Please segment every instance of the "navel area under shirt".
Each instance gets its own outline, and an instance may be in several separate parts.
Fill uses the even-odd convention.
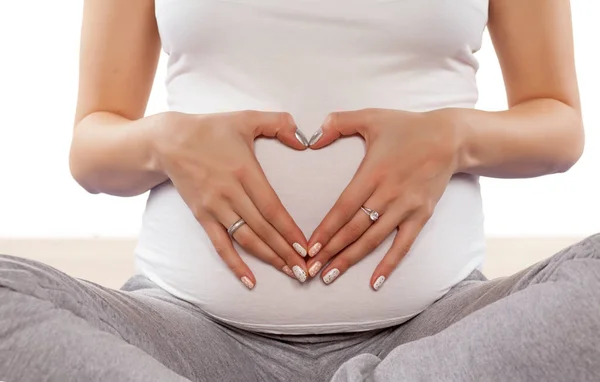
[[[167,85],[169,110],[191,113],[210,113],[250,109],[291,112],[300,128],[309,136],[318,129],[329,112],[367,108],[382,108],[421,111],[450,107],[474,108],[478,95],[475,77],[478,65],[473,53],[480,49],[482,34],[487,22],[488,1],[477,0],[156,0],[156,15],[164,51],[169,55]],[[235,326],[254,331],[290,334],[360,331],[400,324],[422,311],[483,263],[484,253],[483,217],[478,177],[460,174],[453,177],[430,219],[406,257],[378,292],[368,285],[373,271],[391,245],[395,231],[374,251],[328,286],[318,277],[301,284],[236,247],[257,278],[255,290],[247,290],[220,259],[207,236],[173,186],[168,183],[151,190],[135,255],[138,270],[173,295],[196,304],[213,317]],[[307,238],[309,237],[353,176],[365,153],[364,141],[359,137],[345,138],[322,150],[294,151],[275,140],[258,139],[254,151],[270,183]]]

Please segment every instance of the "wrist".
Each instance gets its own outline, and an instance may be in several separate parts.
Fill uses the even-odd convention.
[[[187,127],[198,124],[198,115],[172,111],[168,111],[151,116],[150,127],[151,132],[148,134],[150,151],[150,159],[148,163],[150,170],[163,174],[168,177],[167,169],[164,165],[172,157],[179,154],[183,145],[188,142],[189,136]]]
[[[175,119],[180,113],[168,111],[150,116],[148,121],[149,125],[149,132],[146,136],[147,139],[145,143],[147,144],[149,154],[147,164],[147,170],[155,173],[159,173],[167,176],[165,169],[163,165],[165,156],[171,151],[170,148],[173,144],[171,143],[174,134],[173,129],[176,124]]]
[[[445,130],[444,137],[447,138],[447,142],[450,147],[452,166],[454,173],[468,173],[469,169],[472,168],[473,160],[470,153],[470,143],[472,139],[472,130],[467,120],[468,109],[452,108],[445,108],[426,112],[433,117],[433,125],[437,128],[441,128]]]

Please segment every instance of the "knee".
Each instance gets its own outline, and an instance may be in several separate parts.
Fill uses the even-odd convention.
[[[23,285],[31,284],[31,280],[33,277],[32,272],[34,268],[34,264],[29,264],[29,260],[24,259],[17,257],[2,254],[0,257],[0,287],[6,287],[15,290],[21,290]]]
[[[596,288],[600,287],[600,234],[596,234],[588,237],[564,249],[543,263],[544,270],[541,274],[542,278],[538,281],[566,281],[578,284],[585,284],[591,288],[595,284]]]
[[[560,306],[560,310],[570,316],[590,316],[590,320],[594,320],[596,325],[600,328],[600,315],[596,312],[600,311],[600,233],[588,237],[560,252],[546,262],[538,277],[532,280],[534,284],[550,282],[550,284],[546,284],[549,293],[543,295],[555,304],[554,305]]]
[[[549,278],[550,283],[544,283],[545,287],[540,288],[540,294],[536,300],[536,306],[551,308],[542,314],[544,308],[538,313],[550,320],[556,319],[555,323],[559,327],[564,325],[577,328],[588,336],[594,337],[596,341],[600,340],[600,333],[598,329],[600,325],[600,280],[600,259],[596,257],[582,257],[563,262],[555,269],[554,274]]]
[[[66,292],[65,278],[61,272],[47,265],[33,260],[7,255],[0,255],[0,288],[6,288],[24,295],[28,295],[34,297],[44,300],[51,300],[51,291],[58,293],[62,291]]]
[[[576,254],[581,255],[578,257],[591,258],[600,260],[600,233],[597,233],[586,238],[577,243],[569,248]]]

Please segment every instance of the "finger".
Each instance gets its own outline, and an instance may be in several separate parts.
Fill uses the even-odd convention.
[[[310,148],[315,149],[319,149],[324,147],[343,136],[349,136],[359,134],[365,136],[366,134],[365,128],[367,125],[372,109],[364,109],[362,110],[338,112],[330,113],[326,118],[319,130],[314,133],[309,141]]]
[[[233,238],[237,243],[249,253],[261,260],[271,265],[278,270],[283,272],[289,275],[289,271],[284,260],[280,257],[254,233],[251,227],[250,228],[247,223],[243,225],[234,233]],[[235,211],[224,202],[220,203],[215,202],[209,212],[217,221],[221,223],[222,227],[226,232],[227,227],[230,227],[241,218]]]
[[[361,238],[337,255],[323,271],[322,276],[324,283],[329,284],[366,256],[375,250],[392,231],[398,227],[398,222],[403,220],[403,216],[405,213],[401,210],[397,213],[390,208],[386,213],[361,236]]]
[[[307,266],[309,272],[309,276],[314,277],[321,268],[323,264],[327,264],[329,260],[360,238],[374,223],[370,214],[366,212],[361,207],[354,215],[351,220],[338,231],[331,239],[325,247],[323,247],[315,257],[308,261]],[[377,190],[367,201],[365,205],[377,212],[377,218],[385,213],[388,204],[379,196]],[[372,217],[375,218],[375,213]]]
[[[307,241],[304,235],[291,216],[268,181],[260,165],[256,162],[254,166],[250,166],[249,170],[239,176],[239,180],[245,192],[256,207],[264,219],[277,231],[274,240],[279,240],[277,245],[278,253],[285,255],[292,252],[289,251],[290,247],[298,254],[305,258],[307,254]],[[282,244],[287,241],[287,246]],[[285,240],[281,241],[280,236]]]
[[[204,219],[201,224],[210,239],[215,250],[229,268],[244,285],[249,289],[253,289],[256,284],[256,280],[253,274],[245,262],[241,258],[235,249],[229,236],[223,228],[222,224],[213,219]]]
[[[363,162],[351,181],[342,193],[334,205],[315,230],[308,242],[308,253],[310,257],[316,256],[329,242],[334,235],[345,225],[350,221],[366,200],[370,198],[378,185],[370,174],[373,172],[369,170],[369,166]]]
[[[266,263],[271,265],[278,270],[295,279],[303,283],[307,276],[302,277],[297,268],[290,268],[272,249],[259,238],[247,224],[239,228],[232,236],[237,243],[249,253]]]
[[[407,255],[426,222],[426,219],[419,219],[415,218],[406,221],[401,224],[392,244],[392,245],[384,257],[376,268],[370,280],[370,284],[375,291],[379,290],[390,275],[395,270],[402,259]]]
[[[308,148],[308,140],[305,135],[298,127],[291,114],[283,112],[265,112],[249,111],[250,117],[246,119],[253,126],[254,138],[261,136],[276,138],[286,145],[295,149],[302,150]]]
[[[273,253],[279,256],[284,261],[297,277],[299,281],[304,282],[306,279],[306,264],[304,260],[298,256],[297,252],[275,228],[265,219],[249,197],[245,192],[241,184],[237,190],[232,190],[232,196],[229,201],[237,214],[242,217],[256,235],[260,238],[260,242],[269,246]],[[304,249],[302,253],[307,253]]]

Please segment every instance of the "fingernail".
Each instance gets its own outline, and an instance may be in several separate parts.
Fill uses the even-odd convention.
[[[323,280],[325,284],[329,284],[333,282],[339,275],[340,273],[338,269],[336,268],[332,268],[323,278]]]
[[[298,243],[293,243],[293,245],[292,245],[295,251],[303,257],[306,257],[307,253],[306,249],[303,247]]]
[[[309,146],[311,146],[315,144],[322,136],[323,135],[323,131],[322,128],[319,128],[311,137],[308,143]]]
[[[321,243],[316,243],[310,248],[309,253],[308,253],[310,257],[312,257],[316,256],[322,247]]]
[[[241,279],[241,281],[247,288],[251,290],[254,288],[254,284],[247,276],[243,276]]]
[[[290,269],[287,265],[283,267],[282,270],[285,273],[289,276],[293,278],[295,278],[295,276],[291,269]]]
[[[317,261],[309,268],[309,274],[312,278],[313,277],[318,273],[322,266],[321,262]]]
[[[373,289],[376,291],[378,291],[384,283],[386,279],[384,276],[379,276],[373,285]]]
[[[308,147],[309,145],[309,144],[308,140],[304,134],[300,129],[296,128],[295,135],[295,136],[299,142],[303,144],[304,147]]]
[[[300,266],[296,265],[292,268],[295,277],[302,283],[306,281],[307,276],[305,272]]]

